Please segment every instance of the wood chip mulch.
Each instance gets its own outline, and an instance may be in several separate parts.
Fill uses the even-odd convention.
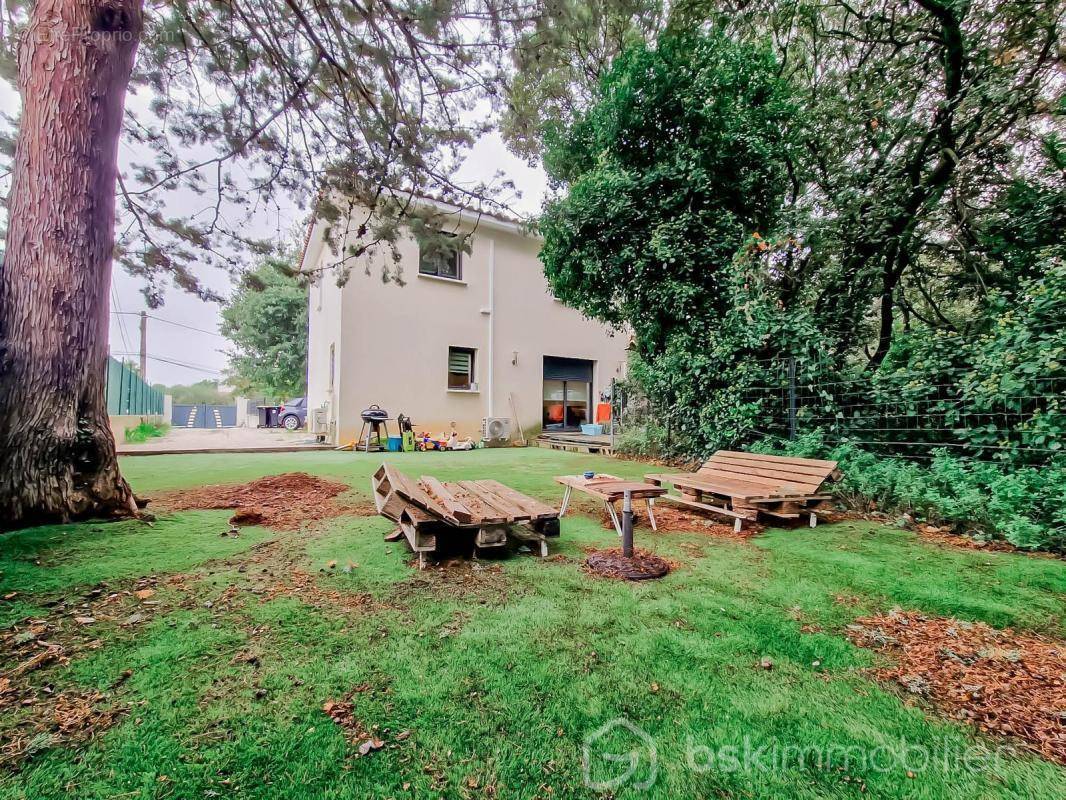
[[[984,732],[1017,737],[1030,749],[1055,762],[1066,765],[1066,642],[1009,629],[999,630],[985,624],[924,616],[915,612],[895,612],[887,615],[860,618],[848,629],[848,638],[856,644],[883,652],[892,659],[892,665],[876,670],[877,677],[898,684],[910,693],[927,698],[959,720],[972,724]]]
[[[734,531],[732,523],[723,523],[720,517],[656,503],[654,510],[659,533],[682,532],[701,533],[712,537],[742,541],[747,540],[763,532],[767,526],[760,523],[746,521],[741,532]],[[644,510],[642,506],[634,511],[634,527],[650,530],[650,523]],[[609,515],[600,507],[599,512],[601,524],[605,529],[614,530],[614,524]]]
[[[586,560],[586,568],[594,574],[610,578],[630,580],[642,580],[660,578],[666,575],[670,570],[670,564],[663,558],[649,551],[634,548],[632,559],[623,555],[620,547],[590,552]]]
[[[336,498],[352,488],[346,484],[298,472],[264,477],[245,484],[212,485],[173,492],[153,498],[154,503],[170,511],[201,509],[237,509],[231,522],[238,525],[263,525],[278,529],[299,529],[304,522],[329,519],[344,515],[375,515],[377,510],[367,504],[341,502]]]

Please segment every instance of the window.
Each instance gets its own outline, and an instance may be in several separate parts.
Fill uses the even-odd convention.
[[[427,275],[457,280],[461,280],[461,236],[440,233],[435,237],[436,241],[424,242],[420,244],[419,259],[419,274]]]
[[[456,390],[470,390],[474,388],[474,360],[475,350],[469,348],[455,347],[449,347],[448,356],[448,388]]]

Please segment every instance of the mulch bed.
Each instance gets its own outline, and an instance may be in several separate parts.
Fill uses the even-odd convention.
[[[590,552],[585,562],[588,570],[597,575],[612,578],[630,580],[642,580],[660,578],[666,575],[670,569],[670,564],[664,559],[649,551],[634,548],[633,557],[629,558],[623,555],[621,548],[608,549]]]
[[[656,503],[654,510],[659,533],[678,532],[691,532],[703,534],[717,538],[732,539],[739,541],[747,540],[763,532],[767,526],[760,523],[746,521],[741,532],[734,531],[732,523],[723,523],[720,518],[671,506]],[[651,531],[650,523],[643,508],[634,511],[634,527]],[[598,509],[602,526],[606,529],[614,531],[614,523],[602,506]]]
[[[849,627],[848,637],[856,644],[881,651],[893,658],[893,665],[875,671],[879,678],[897,683],[910,693],[925,697],[949,711],[953,717],[974,725],[985,732],[1018,737],[1028,748],[1057,763],[1066,764],[1066,643],[1048,638],[951,619],[926,617],[915,612],[899,612],[881,616],[861,618]]]
[[[201,509],[237,509],[231,521],[235,525],[263,525],[278,529],[297,529],[305,522],[329,519],[343,515],[376,515],[376,509],[366,504],[340,502],[336,498],[352,488],[346,484],[297,472],[264,477],[245,484],[212,485],[168,493],[154,498],[157,504],[170,511]]]

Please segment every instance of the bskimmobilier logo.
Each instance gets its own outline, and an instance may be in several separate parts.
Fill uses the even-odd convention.
[[[599,792],[613,791],[625,786],[632,790],[645,791],[655,784],[658,774],[658,756],[655,742],[647,732],[626,718],[615,718],[604,724],[586,736],[583,743],[582,756],[583,779],[586,787]],[[635,779],[640,771],[639,780]]]

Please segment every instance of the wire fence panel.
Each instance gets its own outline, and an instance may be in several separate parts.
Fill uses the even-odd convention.
[[[107,364],[107,377],[105,391],[108,414],[112,416],[125,415],[155,415],[163,413],[164,405],[163,393],[151,387],[127,365],[120,362],[109,356]]]
[[[958,455],[981,459],[1041,463],[1066,452],[1061,433],[1066,427],[1066,377],[1060,369],[1047,376],[1033,376],[1013,390],[1006,381],[999,385],[973,381],[973,374],[961,369],[958,374],[940,373],[937,380],[930,380],[929,373],[903,369],[868,374],[816,358],[783,358],[765,367],[766,381],[744,388],[741,399],[762,409],[757,434],[787,440],[817,430],[829,444],[851,442],[885,455],[928,459],[936,449],[943,448]]]

